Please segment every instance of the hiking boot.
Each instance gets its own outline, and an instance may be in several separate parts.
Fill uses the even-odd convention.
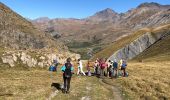
[[[70,92],[71,91],[66,91],[66,94],[69,94]]]
[[[64,89],[62,89],[62,93],[64,93],[65,95],[66,91],[65,89]]]

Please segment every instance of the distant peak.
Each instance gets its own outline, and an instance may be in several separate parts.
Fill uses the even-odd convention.
[[[102,11],[114,12],[111,8],[107,8]]]
[[[34,20],[40,19],[43,19],[50,20],[50,18],[46,17],[40,17]]]
[[[44,21],[49,21],[51,19],[47,17],[41,17],[33,20],[36,21],[41,22]]]
[[[102,12],[113,13],[117,13],[115,11],[110,8],[107,8],[101,11],[98,12]]]
[[[144,7],[160,7],[161,5],[157,3],[153,2],[148,3],[150,2],[146,2],[141,4],[137,7],[139,8]]]
[[[117,13],[113,10],[111,8],[107,8],[103,10],[96,13],[95,15],[116,15]]]

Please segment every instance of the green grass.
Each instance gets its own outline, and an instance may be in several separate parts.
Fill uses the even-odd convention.
[[[87,60],[91,58],[92,57],[87,54],[89,52],[89,48],[92,49],[92,53],[94,54],[102,50],[102,45],[96,44],[92,42],[73,42],[66,45],[68,46],[68,47],[71,52],[77,53],[81,55],[81,59]]]
[[[70,48],[83,48],[91,46],[93,44],[90,42],[73,42],[69,43],[66,45]]]

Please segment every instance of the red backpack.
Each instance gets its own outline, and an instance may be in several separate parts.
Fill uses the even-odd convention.
[[[104,69],[106,65],[103,61],[101,64],[101,69]]]

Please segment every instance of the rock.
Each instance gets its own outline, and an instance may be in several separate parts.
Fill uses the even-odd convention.
[[[15,54],[12,54],[14,62],[15,61],[16,63],[17,59],[17,58]]]
[[[46,52],[46,53],[38,51],[37,52],[35,51],[23,51],[19,50],[21,51],[8,51],[5,53],[3,53],[1,59],[2,59],[2,63],[7,64],[8,64],[12,67],[16,66],[14,65],[19,63],[22,64],[23,64],[29,67],[41,67],[41,68],[50,66],[53,62],[53,60],[57,60],[60,64],[64,64],[66,60],[66,58],[70,57],[74,60],[78,59],[81,56],[78,54],[74,54],[67,52],[59,54],[51,53]],[[32,53],[34,54],[31,54]]]
[[[163,36],[162,34],[158,34],[152,35],[152,34],[148,32],[141,36],[140,37],[129,44],[122,48],[117,51],[111,56],[108,58],[111,60],[117,59],[118,60],[123,59],[128,60],[133,58],[142,52],[153,44]]]
[[[45,60],[45,57],[43,56],[40,57],[41,60]]]
[[[38,66],[43,67],[44,65],[44,63],[43,62],[39,62],[38,65]]]
[[[13,56],[3,56],[5,57],[1,57],[3,63],[8,64],[12,67],[16,66],[14,64],[14,62],[13,58],[12,60]]]

